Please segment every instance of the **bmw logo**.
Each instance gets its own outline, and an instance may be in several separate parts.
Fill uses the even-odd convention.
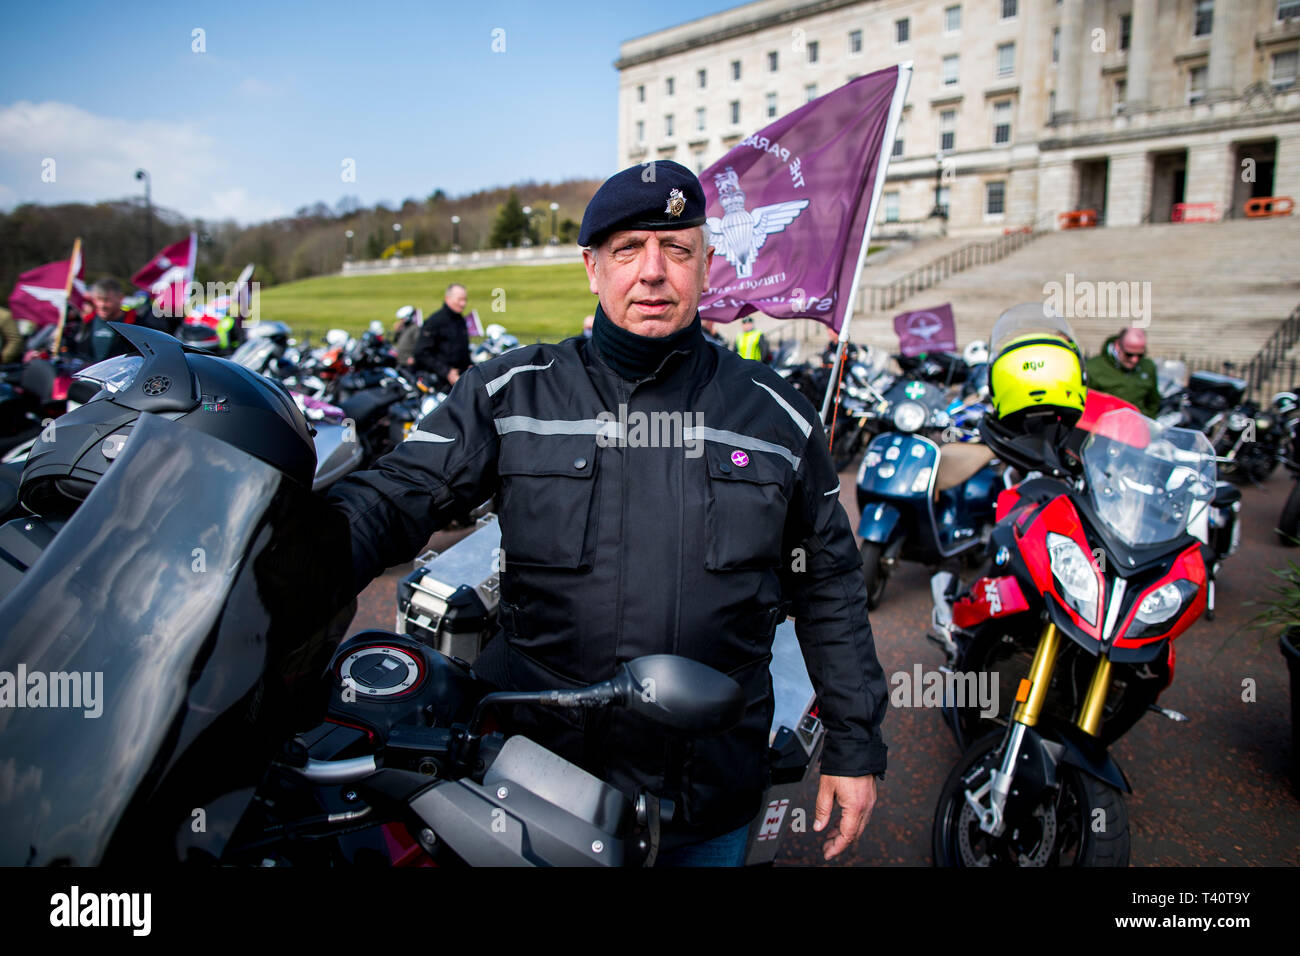
[[[996,553],[994,561],[997,566],[1002,566],[1006,564],[1009,559],[1009,553],[1007,547],[1000,547]]]

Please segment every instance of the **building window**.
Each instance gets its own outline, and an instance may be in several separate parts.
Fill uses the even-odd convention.
[[[766,109],[767,117],[772,118],[777,116],[777,93],[768,93],[766,97]]]
[[[704,131],[706,128],[706,108],[701,107],[696,109],[696,127],[697,131]]]
[[[993,140],[995,145],[1010,144],[1011,137],[1012,105],[1010,101],[1001,101],[994,104],[994,117]]]
[[[636,120],[636,142],[641,145],[645,140],[645,125],[643,120]]]
[[[910,34],[910,18],[903,18],[895,21],[895,42],[898,44],[905,44],[909,42]]]
[[[1131,27],[1132,19],[1131,14],[1121,14],[1119,22],[1119,50],[1124,51],[1130,49],[1131,39]]]
[[[904,154],[904,143],[900,130],[894,142],[891,157],[892,158],[901,158]]]
[[[767,55],[767,59],[769,72],[776,72],[778,69],[778,51],[770,51]]]
[[[1283,21],[1294,18],[1300,18],[1300,0],[1278,0],[1277,7],[1277,21]]]
[[[997,48],[997,77],[1009,77],[1015,74],[1015,45],[1013,41],[1008,43],[999,44]]]
[[[811,41],[807,43],[807,59],[809,63],[814,63],[818,62],[819,54],[819,41]]]
[[[986,216],[1002,216],[1005,212],[1005,181],[1000,181],[986,183]]]
[[[705,164],[705,151],[701,149],[694,152],[694,157],[696,169],[695,171],[697,175],[703,172]]]
[[[1214,0],[1197,0],[1194,13],[1194,25],[1193,36],[1207,36],[1212,32]]]
[[[733,81],[739,81],[741,78],[741,60],[731,61],[731,77]]]
[[[899,205],[900,194],[896,191],[893,191],[884,193],[884,202],[885,222],[889,223],[898,222],[900,217],[900,203]]]
[[[1060,49],[1060,27],[1054,27],[1052,33],[1051,56],[1051,62],[1054,66],[1059,63]]]
[[[939,147],[941,151],[950,152],[955,148],[955,128],[956,110],[942,110],[940,114],[940,140]]]
[[[1049,92],[1048,105],[1048,121],[1049,123],[1053,122],[1056,112],[1056,93],[1054,90]]]
[[[1292,50],[1286,52],[1273,54],[1271,64],[1271,82],[1274,90],[1283,90],[1293,88],[1296,83],[1298,59],[1300,59],[1300,51]]]
[[[703,69],[697,70],[698,87],[702,89],[707,87],[707,70]]]
[[[664,116],[665,126],[665,136],[671,139],[674,135],[673,115],[669,114]]]
[[[810,102],[818,97],[817,89],[817,84],[814,83],[805,85],[805,102]]]
[[[1207,66],[1199,66],[1191,69],[1188,75],[1188,90],[1187,101],[1189,105],[1199,102],[1204,99],[1207,79]]]
[[[849,51],[850,55],[858,54],[862,52],[862,30],[854,30],[849,33]]]
[[[1114,86],[1112,113],[1117,114],[1122,113],[1125,107],[1126,83],[1126,79],[1116,79]]]
[[[668,77],[665,82],[666,88],[666,95],[670,96],[674,95],[675,85],[675,77]]]
[[[1001,19],[1004,20],[1014,19],[1017,15],[1017,9],[1018,7],[1017,0],[1002,0],[1001,5]]]
[[[961,27],[961,9],[960,5],[955,5],[944,8],[944,34],[953,34],[959,32]]]
[[[943,85],[947,86],[956,85],[958,82],[958,72],[959,56],[955,54],[944,56],[942,63],[941,73]]]
[[[639,103],[645,103],[645,89],[644,85],[637,85],[637,99]]]
[[[732,125],[738,125],[740,122],[740,101],[730,101],[730,121]]]
[[[950,205],[950,187],[946,186],[942,186],[939,191],[938,200],[938,205],[945,217],[949,217]]]

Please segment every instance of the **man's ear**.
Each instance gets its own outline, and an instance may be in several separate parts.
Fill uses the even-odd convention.
[[[594,295],[599,295],[596,273],[596,254],[591,248],[583,248],[583,260],[589,281],[589,290]]]

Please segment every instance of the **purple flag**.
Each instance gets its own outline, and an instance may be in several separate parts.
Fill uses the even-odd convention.
[[[925,352],[953,352],[957,349],[954,316],[950,302],[930,309],[913,311],[898,314],[893,320],[894,328],[899,338],[901,353],[905,356],[913,356]]]
[[[911,71],[893,67],[858,78],[786,115],[740,143],[700,175],[707,201],[709,241],[715,249],[708,285],[699,306],[702,319],[726,323],[758,310],[776,318],[813,318],[840,331],[888,162],[887,138],[896,125]]]

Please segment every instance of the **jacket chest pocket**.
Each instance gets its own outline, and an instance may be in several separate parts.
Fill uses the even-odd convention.
[[[592,564],[585,545],[596,540],[591,523],[597,448],[595,435],[519,435],[503,436],[497,467],[501,480],[502,500],[500,517],[504,568],[514,564],[571,569],[588,569]]]
[[[708,481],[705,530],[707,541],[704,566],[708,570],[719,571],[778,567],[784,561],[781,551],[788,504],[786,488],[790,478],[790,469],[783,462],[761,452],[750,454],[729,451],[707,454]]]

